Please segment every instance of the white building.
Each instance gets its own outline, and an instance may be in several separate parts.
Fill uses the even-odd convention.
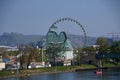
[[[18,50],[17,46],[12,47],[10,46],[0,45],[0,48],[4,48],[8,51],[18,51]]]

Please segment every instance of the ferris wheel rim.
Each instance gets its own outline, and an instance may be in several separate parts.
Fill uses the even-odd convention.
[[[59,23],[65,21],[69,21],[73,22],[79,26],[80,26],[80,27],[82,30],[84,34],[84,40],[83,47],[86,47],[86,32],[84,28],[81,24],[81,23],[74,19],[70,18],[61,18],[57,20],[50,26],[50,29],[53,25],[54,26]]]

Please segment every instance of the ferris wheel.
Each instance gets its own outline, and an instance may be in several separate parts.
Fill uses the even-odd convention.
[[[86,47],[86,32],[84,28],[80,23],[79,21],[78,23],[78,21],[71,18],[63,18],[56,20],[50,27],[50,28],[54,27],[58,24],[65,21],[73,22],[74,23],[78,26],[80,26],[78,27],[82,30],[83,36],[83,47]]]

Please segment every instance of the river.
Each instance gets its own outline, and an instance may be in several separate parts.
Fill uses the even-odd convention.
[[[41,74],[29,76],[16,78],[5,78],[0,80],[119,80],[120,78],[120,69],[118,68],[114,69],[105,69],[103,70],[103,74],[101,75],[96,75],[93,70],[89,70],[76,72],[72,72],[60,73],[44,74]]]

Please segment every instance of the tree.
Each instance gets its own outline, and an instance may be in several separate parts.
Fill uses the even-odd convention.
[[[0,54],[2,54],[2,57],[5,58],[9,58],[8,52],[6,48],[0,48]]]
[[[29,65],[32,61],[41,61],[39,60],[40,58],[39,48],[38,50],[36,47],[35,48],[33,44],[29,44],[31,45],[21,45],[19,48],[19,53],[20,57],[18,59],[20,62],[21,68],[23,68],[23,64],[27,65],[27,69]]]
[[[114,44],[111,46],[111,51],[112,53],[116,53],[120,54],[120,41],[116,41],[112,43]]]
[[[56,44],[49,44],[51,45],[47,46],[46,52],[46,56],[49,60],[50,61],[54,63],[54,67],[55,65],[56,61],[55,63],[56,60],[59,56],[58,52],[59,53],[61,50],[62,52],[62,49],[60,45]]]
[[[107,39],[103,37],[99,37],[98,39],[97,37],[96,44],[97,45],[99,45],[99,53],[104,53],[109,51],[107,50],[111,47],[110,46]]]
[[[74,56],[75,54],[74,58],[75,62],[79,65],[81,65],[81,60],[83,55],[82,54],[82,48],[78,48],[74,50]]]
[[[95,49],[91,46],[92,47],[86,47],[85,46],[84,51],[86,51],[86,53],[90,54],[88,53],[93,54],[95,53]]]
[[[35,47],[33,46],[35,45],[31,44],[26,47],[26,51],[27,63],[26,61],[27,65],[27,69],[28,67],[30,64],[30,63],[35,61],[39,61],[40,58],[39,49],[38,49]]]
[[[114,55],[114,53],[119,54],[120,54],[120,41],[116,41],[112,43],[114,44],[111,46],[111,51]],[[117,65],[120,60],[120,58],[117,58],[115,59],[117,63]]]
[[[19,50],[17,56],[17,61],[21,62],[20,63],[20,68],[23,69],[23,64],[25,60],[24,61],[25,57],[24,59],[25,55],[25,45],[21,44],[20,46],[19,44]]]
[[[109,50],[110,46],[107,39],[104,37],[98,37],[96,41],[96,45],[99,45],[98,50],[98,54],[104,53],[108,53],[108,48]],[[99,59],[98,62],[99,66],[98,64],[98,67],[102,67],[103,62],[106,62],[107,60],[108,59],[101,60],[103,59]]]

